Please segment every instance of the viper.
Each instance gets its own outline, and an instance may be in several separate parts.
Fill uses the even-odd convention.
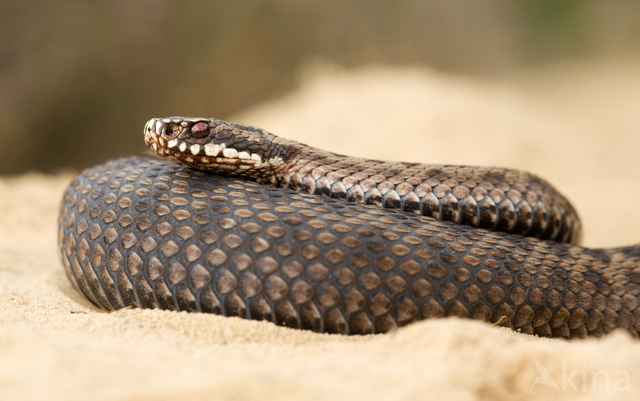
[[[502,168],[420,164],[363,159],[328,152],[270,134],[261,129],[214,119],[175,117],[149,120],[144,129],[144,141],[159,157],[124,157],[85,170],[76,177],[64,193],[59,220],[59,244],[63,263],[70,280],[91,302],[108,310],[135,307],[205,312],[269,321],[280,325],[322,332],[349,334],[383,333],[418,320],[449,316],[477,319],[534,335],[570,338],[602,335],[621,327],[636,337],[640,330],[640,245],[608,249],[589,249],[578,246],[581,225],[573,207],[562,195],[542,179],[526,172]]]

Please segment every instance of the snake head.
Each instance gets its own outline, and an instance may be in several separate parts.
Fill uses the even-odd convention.
[[[196,169],[209,171],[232,176],[245,176],[261,182],[274,180],[278,172],[286,167],[283,158],[287,152],[280,138],[261,129],[232,123],[217,119],[177,117],[155,118],[148,121],[144,131],[145,142],[150,149],[159,156]]]

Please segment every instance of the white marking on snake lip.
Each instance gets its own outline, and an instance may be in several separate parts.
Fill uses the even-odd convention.
[[[179,149],[181,152],[185,152],[187,147],[187,143],[186,142],[182,142],[179,146]]]
[[[195,144],[190,147],[190,151],[193,155],[197,155],[200,151],[200,145],[196,144]]]
[[[240,160],[236,158],[237,159],[232,159],[224,157],[219,157],[215,159],[216,163],[216,164],[220,165],[217,167],[223,167],[227,169],[235,169],[234,165],[235,166],[236,166],[240,164]]]
[[[195,160],[190,156],[186,156],[188,157],[185,157],[185,160],[190,163],[191,163]]]
[[[158,148],[156,143],[152,143],[151,146],[152,150],[156,152],[158,151]]]
[[[204,145],[205,154],[208,156],[216,157],[220,152],[221,149],[220,145],[216,144],[211,144],[209,143]]]
[[[242,151],[238,153],[238,157],[241,159],[251,160],[251,155],[247,152],[246,151]]]
[[[236,158],[238,157],[238,153],[237,150],[230,148],[226,149],[223,149],[223,156],[227,158]]]
[[[178,143],[178,139],[173,139],[167,142],[167,146],[168,148],[172,148],[176,146]]]
[[[207,157],[202,157],[201,156],[200,161],[205,164],[210,164],[211,162],[211,160]]]
[[[256,161],[257,163],[261,163],[262,161],[261,156],[257,154],[251,154],[251,159]]]

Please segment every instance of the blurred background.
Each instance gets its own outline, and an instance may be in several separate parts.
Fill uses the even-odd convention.
[[[318,58],[347,70],[365,65],[423,65],[441,72],[488,79],[514,75],[551,61],[590,58],[604,59],[640,53],[640,2],[633,0],[604,1],[592,0],[445,1],[437,0],[359,0],[347,1],[251,0],[186,2],[170,0],[37,1],[33,0],[0,0],[0,175],[35,170],[54,172],[66,167],[79,168],[120,155],[138,153],[144,149],[141,132],[145,122],[152,117],[183,115],[225,118],[258,103],[283,96],[299,85],[299,71]]]

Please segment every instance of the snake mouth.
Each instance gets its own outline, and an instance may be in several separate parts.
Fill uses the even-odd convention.
[[[281,158],[270,159],[269,161],[262,161],[259,155],[247,153],[243,151],[239,152],[235,149],[215,144],[208,144],[204,146],[195,145],[185,148],[182,141],[177,147],[185,149],[172,152],[172,149],[164,149],[159,155],[175,162],[195,169],[229,176],[250,177],[256,180],[260,181],[260,177],[269,176],[269,172],[273,166],[283,162]]]
[[[229,170],[236,168],[241,169],[259,168],[269,163],[263,163],[261,156],[244,151],[239,151],[233,148],[227,148],[225,144],[193,144],[189,145],[185,142],[176,142],[168,141],[168,147],[163,154],[169,154],[182,162],[193,163],[196,168],[207,169],[214,169],[218,167],[222,169]],[[171,152],[172,148],[176,150]]]

